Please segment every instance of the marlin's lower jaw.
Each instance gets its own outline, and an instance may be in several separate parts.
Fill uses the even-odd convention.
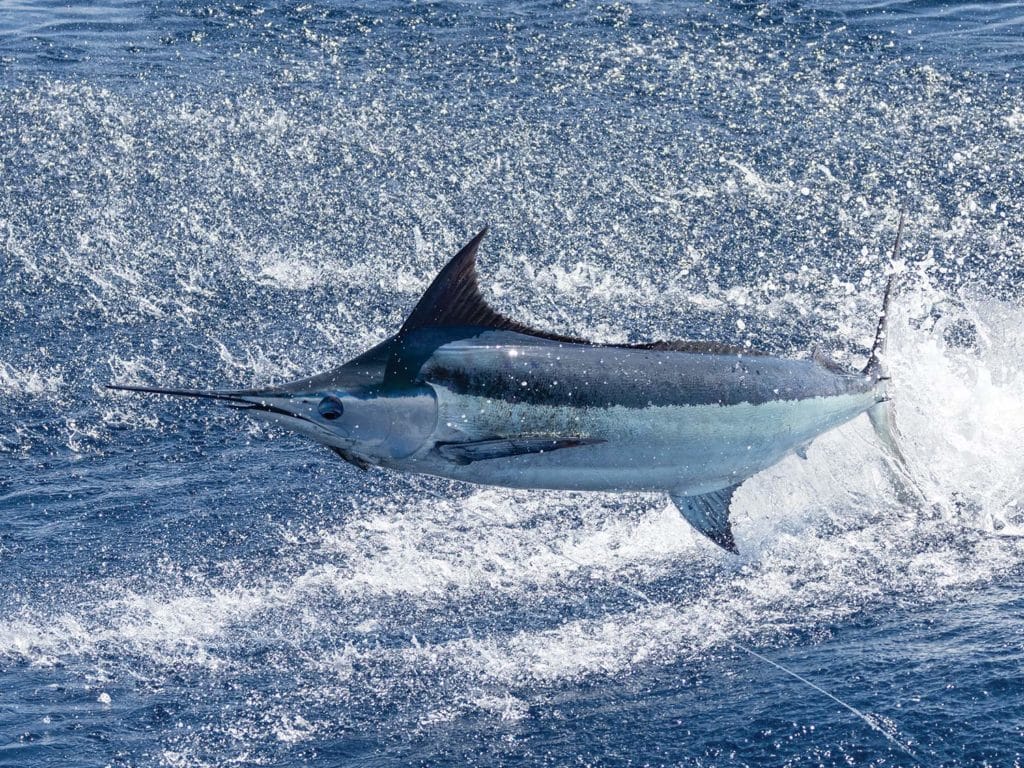
[[[308,438],[318,443],[337,449],[351,449],[357,441],[346,435],[318,416],[317,407],[323,397],[319,394],[295,394],[269,391],[263,394],[245,395],[225,401],[226,406],[244,411],[258,420],[280,427]]]

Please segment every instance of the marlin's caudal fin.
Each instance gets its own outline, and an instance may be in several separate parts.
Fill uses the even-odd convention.
[[[894,406],[889,393],[889,385],[890,379],[885,361],[886,347],[891,311],[891,303],[895,279],[895,272],[890,272],[883,298],[883,304],[870,357],[863,371],[865,375],[875,380],[880,399],[867,413],[875,432],[898,473],[910,481],[909,468],[898,442],[899,433],[896,427]],[[895,260],[900,250],[905,215],[901,210],[896,237],[890,260],[890,267]]]
[[[863,372],[867,375],[872,376],[879,380],[887,380],[883,359],[885,354],[892,295],[895,278],[895,272],[891,272],[889,276],[883,297],[883,304],[881,314],[877,325],[875,338],[869,359]],[[904,221],[904,213],[901,211],[896,237],[890,260],[890,268],[898,255],[901,243]]]

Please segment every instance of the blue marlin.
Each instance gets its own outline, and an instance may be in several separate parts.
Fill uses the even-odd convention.
[[[637,344],[605,344],[535,329],[494,311],[479,290],[475,259],[486,230],[480,232],[442,269],[395,335],[336,369],[264,389],[198,390],[111,384],[111,389],[218,400],[294,431],[330,448],[342,459],[364,470],[372,466],[510,488],[667,493],[687,521],[721,548],[737,551],[728,513],[734,492],[745,480],[795,452],[801,456],[814,438],[866,412],[890,453],[898,459],[883,361],[891,279],[868,364],[862,371],[848,371],[819,355],[806,359],[787,359],[723,344],[688,341],[659,341]]]

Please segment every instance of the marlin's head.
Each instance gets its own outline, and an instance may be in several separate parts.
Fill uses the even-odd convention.
[[[308,379],[288,385],[260,390],[195,390],[127,385],[108,385],[108,389],[213,400],[244,411],[261,420],[274,423],[339,451],[370,459],[404,458],[415,452],[430,436],[436,423],[437,411],[433,390],[426,386],[395,393],[385,393],[375,388],[345,389],[310,389]]]
[[[131,385],[107,385],[110,389],[213,400],[244,410],[262,420],[272,422],[324,444],[358,466],[409,457],[428,443],[437,423],[438,411],[434,390],[417,375],[422,363],[434,348],[446,342],[494,329],[538,333],[495,312],[479,292],[474,259],[487,229],[483,230],[450,261],[432,282],[397,334],[332,370],[272,388],[247,390],[191,390]],[[579,341],[548,334],[545,338],[567,341]]]

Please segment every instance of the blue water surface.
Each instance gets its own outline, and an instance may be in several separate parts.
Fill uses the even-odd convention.
[[[580,765],[585,766],[1020,766],[1024,761],[1024,295],[1024,8],[1019,3],[883,2],[295,2],[278,5],[176,1],[147,4],[14,2],[0,5],[0,766]],[[324,370],[392,334],[442,263],[485,223],[492,228],[479,257],[485,294],[504,312],[543,327],[611,342],[685,337],[720,340],[798,356],[816,348],[860,368],[873,336],[899,210],[907,213],[889,359],[905,451],[924,499],[899,494],[866,422],[853,422],[743,485],[734,503],[738,558],[696,538],[662,496],[507,491],[353,468],[320,447],[210,405],[106,392],[107,381],[189,386],[250,386]],[[782,665],[857,709],[862,717],[772,664]]]

